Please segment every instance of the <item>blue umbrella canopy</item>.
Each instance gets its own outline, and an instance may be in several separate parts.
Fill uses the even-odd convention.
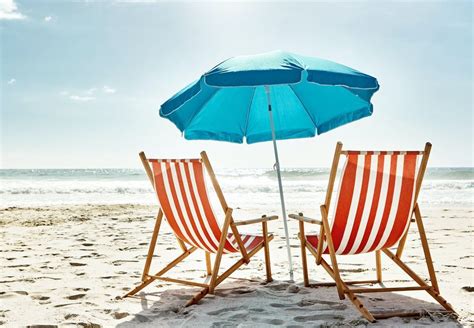
[[[186,139],[214,140],[241,143],[245,140],[248,144],[272,140],[274,150],[288,257],[290,280],[293,280],[292,262],[282,182],[276,140],[311,137],[372,114],[373,107],[370,101],[372,96],[379,88],[377,80],[373,77],[337,63],[322,59],[298,55],[280,51],[256,55],[233,57],[219,64],[165,102],[160,109],[160,115],[172,121],[184,135]]]
[[[286,139],[312,137],[372,114],[373,107],[370,101],[372,96],[379,88],[376,78],[332,61],[280,51],[276,51],[257,55],[232,57],[216,66],[162,104],[159,115],[175,123],[186,139],[215,140],[241,143],[245,140],[248,144],[272,140],[267,108],[268,105],[264,85],[270,88],[276,140]]]

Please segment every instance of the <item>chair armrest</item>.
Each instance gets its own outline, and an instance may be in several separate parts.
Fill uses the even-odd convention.
[[[318,220],[303,216],[301,212],[300,214],[290,214],[289,217],[293,219],[312,224],[315,224],[322,225],[322,221]]]
[[[265,222],[278,219],[278,216],[262,216],[261,218],[249,220],[233,222],[235,223],[232,225],[237,226],[246,225],[258,223]]]

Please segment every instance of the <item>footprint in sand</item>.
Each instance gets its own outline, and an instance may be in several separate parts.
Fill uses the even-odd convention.
[[[285,308],[292,307],[290,306],[292,305],[288,304],[272,303],[268,305],[272,306],[270,307],[279,308]]]
[[[283,325],[284,323],[284,321],[280,319],[266,319],[261,322],[272,325]]]
[[[268,284],[264,287],[274,291],[286,291],[289,286],[289,284],[287,283],[271,283],[273,284]]]
[[[219,328],[232,327],[236,325],[230,322],[222,321],[218,321],[220,322],[213,322],[211,328]]]
[[[463,285],[462,290],[469,292],[474,292],[474,287],[470,286],[464,286]]]
[[[128,316],[130,314],[126,312],[114,312],[112,315],[112,317],[118,320],[119,320]]]
[[[31,299],[43,301],[48,300],[51,298],[47,296],[38,295],[34,295],[30,297],[33,298]]]
[[[78,317],[80,315],[76,314],[66,314],[65,316],[64,314],[64,319],[67,320]]]
[[[72,300],[76,300],[84,297],[85,296],[87,295],[85,294],[74,294],[76,295],[71,295],[66,297],[67,299]]]
[[[302,316],[297,316],[293,318],[295,322],[299,322],[318,321],[333,321],[335,320],[340,321],[344,320],[344,317],[338,315],[324,314],[318,314],[314,315]]]
[[[218,310],[207,312],[208,315],[220,315],[220,314],[232,311],[244,310],[244,306],[240,306],[238,307],[233,307],[223,308]]]
[[[332,309],[339,310],[343,310],[347,308],[347,305],[341,303],[329,301],[319,300],[314,300],[304,299],[295,304],[301,307],[303,307],[315,305],[326,305],[330,307]]]

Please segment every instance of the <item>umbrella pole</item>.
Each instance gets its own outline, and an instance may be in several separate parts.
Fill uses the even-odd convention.
[[[267,95],[268,107],[272,137],[275,159],[276,163],[277,175],[279,187],[280,198],[283,218],[286,241],[287,252],[289,265],[289,269],[290,281],[294,282],[293,271],[293,266],[292,261],[291,250],[289,240],[289,236],[287,220],[285,205],[281,175],[279,159],[276,138],[273,116],[271,105],[271,101],[270,90],[269,86],[265,85],[265,91]]]

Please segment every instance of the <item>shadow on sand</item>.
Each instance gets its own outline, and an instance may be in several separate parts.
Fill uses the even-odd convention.
[[[419,292],[412,292],[414,297],[393,293],[369,294],[359,297],[370,310],[376,312],[400,310],[409,311],[420,310],[420,318],[402,318],[398,317],[380,320],[372,325],[362,317],[349,300],[339,300],[335,287],[322,287],[308,288],[282,281],[276,281],[267,284],[243,280],[221,285],[216,291],[215,295],[208,295],[197,305],[183,307],[186,302],[199,289],[189,288],[169,289],[161,293],[143,293],[131,298],[124,299],[123,302],[141,302],[141,311],[131,316],[131,320],[118,324],[117,327],[219,327],[266,327],[273,326],[296,327],[330,327],[379,326],[390,327],[406,325],[415,326],[428,326],[461,327],[460,323],[452,316],[441,314],[441,307],[437,304],[418,299]]]

